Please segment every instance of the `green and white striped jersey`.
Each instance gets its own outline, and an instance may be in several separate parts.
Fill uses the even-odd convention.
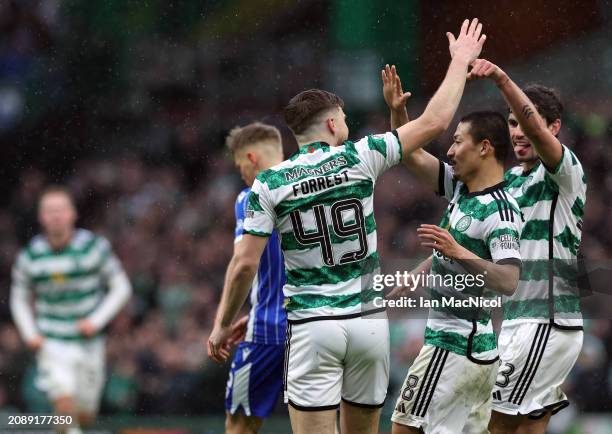
[[[110,244],[105,238],[98,236],[87,230],[77,229],[70,243],[62,251],[54,251],[42,235],[35,236],[20,253],[13,267],[12,278],[13,291],[24,291],[33,292],[36,327],[42,335],[51,338],[73,340],[82,338],[77,329],[77,321],[89,316],[100,304],[105,294],[106,285],[109,278],[117,273],[123,273],[120,263],[113,253]]]
[[[380,270],[373,206],[373,192],[376,179],[386,170],[401,161],[401,147],[396,132],[369,136],[356,142],[346,141],[340,147],[318,142],[303,146],[287,160],[259,174],[253,185],[249,198],[244,226],[245,233],[269,237],[275,227],[278,231],[284,256],[287,281],[284,287],[285,303],[289,321],[357,316],[363,311],[369,311],[373,298],[382,294],[372,288],[373,275]]]
[[[484,286],[484,276],[478,276],[466,270],[463,265],[455,260],[444,257],[440,252],[434,249],[432,263],[429,289],[432,302],[438,299],[439,307],[431,306],[425,332],[425,344],[433,345],[467,357],[477,363],[491,363],[497,360],[496,337],[492,326],[490,309],[478,305],[466,306],[448,305],[444,307],[444,302],[461,300],[477,302],[480,297],[491,298],[497,294]],[[513,263],[520,266],[521,260],[519,241],[522,223],[518,202],[503,190],[505,181],[477,192],[469,192],[466,185],[454,178],[451,166],[440,161],[438,193],[450,202],[441,220],[440,227],[447,229],[457,242],[481,258],[497,263]]]
[[[580,329],[582,325],[577,273],[577,253],[581,238],[582,221],[586,199],[586,179],[581,163],[572,151],[563,145],[563,156],[555,170],[549,170],[540,162],[528,172],[524,172],[521,166],[514,167],[506,172],[505,178],[508,183],[505,190],[515,197],[525,218],[525,223],[521,239],[521,254],[523,258],[523,265],[519,285],[515,294],[504,301],[504,323],[529,322],[539,322],[548,323],[552,320],[556,326]]]

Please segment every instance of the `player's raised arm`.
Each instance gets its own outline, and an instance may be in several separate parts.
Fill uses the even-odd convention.
[[[486,38],[485,34],[481,35],[482,25],[476,18],[471,21],[465,20],[456,39],[452,33],[447,33],[452,59],[445,77],[440,86],[428,104],[423,114],[416,119],[397,129],[398,136],[401,143],[404,159],[409,154],[425,145],[443,133],[448,127],[458,107],[465,85],[468,65],[478,58]]]
[[[382,71],[383,91],[383,96],[390,110],[390,120],[392,129],[396,129],[409,122],[408,113],[406,107],[406,101],[412,95],[408,92],[404,92],[402,86],[401,81],[394,64],[390,68],[388,64]],[[416,177],[430,187],[433,191],[438,192],[439,186],[439,180],[440,164],[438,159],[423,149],[420,148],[410,153],[404,154],[402,161],[403,164],[414,173]]]
[[[557,167],[563,157],[563,146],[555,136],[560,127],[560,120],[554,120],[549,129],[534,105],[516,83],[512,81],[506,73],[496,65],[486,59],[478,59],[473,63],[473,68],[468,75],[468,79],[481,78],[491,79],[497,85],[512,111],[522,130],[547,168],[551,170]]]
[[[381,76],[383,84],[383,96],[386,103],[390,110],[390,121],[391,129],[396,129],[410,121],[406,107],[407,100],[411,97],[411,92],[403,92],[401,81],[394,64],[390,66],[387,64],[381,72]]]

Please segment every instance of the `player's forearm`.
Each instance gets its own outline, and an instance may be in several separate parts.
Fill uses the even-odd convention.
[[[520,125],[524,133],[528,136],[536,134],[546,128],[540,117],[536,116],[537,111],[534,105],[515,82],[514,82],[504,73],[496,82],[496,83],[508,105],[512,111]]]
[[[390,119],[391,129],[396,129],[409,122],[409,118],[408,113],[406,107],[402,107],[401,109],[390,109]]]
[[[466,78],[468,67],[468,61],[458,57],[454,57],[450,64],[445,77],[439,88],[429,102],[423,114],[432,124],[438,126],[442,133],[448,128],[458,108],[465,86]]]
[[[412,153],[421,148],[442,134],[448,127],[458,107],[465,85],[468,62],[457,56],[452,60],[444,80],[428,104],[423,114],[416,119],[398,128],[397,131],[405,160]]]
[[[113,275],[109,280],[109,291],[100,305],[89,317],[89,319],[95,327],[99,330],[106,326],[116,315],[128,301],[131,296],[132,292],[131,284],[125,272],[121,271]]]
[[[26,343],[38,336],[38,333],[34,317],[30,303],[30,294],[28,290],[24,288],[14,286],[11,288],[10,301],[10,308],[13,319],[22,338]]]
[[[428,274],[431,269],[432,260],[432,256],[430,256],[420,263],[413,269],[408,273],[411,275]],[[405,286],[399,285],[392,290],[387,296],[386,298],[390,299],[394,299],[404,294],[408,291],[413,291],[418,288],[415,286]],[[417,280],[420,282],[422,280]]]
[[[227,291],[229,287],[228,285],[229,279],[234,267],[235,261],[235,256],[232,256],[228,265],[226,271],[224,279],[223,288],[221,296],[215,317],[215,322],[219,322],[221,314],[225,308],[226,301],[228,296]]]
[[[428,275],[430,272],[432,264],[432,260],[433,256],[431,255],[416,266],[410,273],[415,276],[420,275]],[[420,285],[410,288],[412,292],[420,287],[422,287],[426,279],[420,279],[416,281],[421,283]]]
[[[438,192],[438,188],[440,168],[440,164],[438,159],[424,149],[418,149],[404,156],[402,164],[410,170],[417,178],[417,179],[425,184],[433,191],[442,194],[443,196],[444,192]]]
[[[543,159],[547,166],[556,166],[560,160],[562,155],[562,149],[561,145],[548,129],[545,123],[541,117],[537,115],[537,110],[535,106],[517,84],[510,79],[504,72],[496,83],[508,105],[516,118],[523,132],[535,149],[539,156]]]
[[[509,264],[497,264],[481,258],[467,249],[463,248],[461,257],[455,259],[459,262],[471,273],[483,276],[483,280],[486,287],[498,292],[503,295],[510,296],[515,292],[518,282],[520,271],[519,267]]]
[[[250,288],[257,270],[257,263],[246,258],[238,258],[234,261],[234,265],[228,271],[228,276],[225,283],[219,308],[215,322],[223,327],[229,327],[245,302]]]
[[[416,267],[411,271],[411,274],[418,274],[423,273],[428,274],[431,269],[432,261],[432,257],[431,255],[423,261]]]

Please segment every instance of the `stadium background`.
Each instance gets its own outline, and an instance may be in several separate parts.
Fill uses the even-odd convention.
[[[397,63],[405,88],[414,94],[408,105],[410,116],[417,116],[443,76],[449,58],[444,31],[456,31],[463,18],[477,16],[485,23],[486,43],[483,56],[503,66],[518,83],[539,82],[560,88],[566,108],[562,141],[574,149],[585,167],[589,183],[582,249],[588,260],[612,260],[611,204],[612,184],[612,6],[609,0],[507,1],[418,1],[201,0],[167,1],[8,0],[0,2],[0,173],[4,186],[0,201],[0,413],[49,411],[47,402],[33,386],[34,360],[20,342],[8,310],[10,268],[18,250],[36,231],[36,199],[43,186],[54,181],[67,184],[76,193],[82,226],[109,236],[135,287],[132,301],[108,328],[108,381],[103,398],[101,429],[132,428],[145,425],[197,432],[220,432],[227,367],[218,367],[206,359],[203,339],[208,335],[232,247],[233,201],[243,185],[222,143],[229,128],[258,119],[276,125],[282,130],[286,156],[295,150],[295,142],[282,120],[281,110],[291,96],[305,88],[323,87],[344,97],[352,138],[388,130],[388,118],[381,91],[380,68],[386,63]],[[588,320],[583,352],[566,386],[574,406],[554,417],[550,433],[612,433],[612,329],[610,319]],[[399,167],[382,176],[375,192],[380,252],[384,261],[413,259],[428,253],[419,248],[414,227],[423,222],[437,222],[443,204]],[[421,344],[423,320],[396,320],[392,326],[392,373],[390,393],[383,420],[386,425],[397,390]],[[506,109],[500,96],[490,83],[470,83],[458,114],[478,108]],[[268,430],[287,431],[286,409],[279,404],[276,420],[266,426]],[[443,156],[449,143],[448,133],[430,148]]]

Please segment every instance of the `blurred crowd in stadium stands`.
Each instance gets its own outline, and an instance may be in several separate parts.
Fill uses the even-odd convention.
[[[158,48],[153,41],[138,47],[145,61],[133,70],[123,71],[130,85],[160,104],[142,108],[132,88],[131,115],[117,120],[124,105],[82,103],[76,111],[48,110],[39,115],[32,127],[19,120],[31,114],[19,110],[35,77],[45,76],[46,95],[57,103],[71,99],[62,93],[76,92],[69,67],[56,58],[51,41],[63,32],[56,10],[37,8],[10,12],[0,9],[0,28],[7,37],[0,46],[0,126],[3,136],[5,173],[16,177],[0,211],[0,408],[43,409],[45,404],[33,385],[33,357],[24,348],[11,322],[8,305],[10,267],[19,248],[36,232],[36,196],[47,183],[63,181],[75,192],[82,226],[108,236],[131,278],[135,297],[108,329],[108,381],[103,404],[103,412],[154,414],[172,413],[191,414],[222,411],[226,367],[218,367],[206,359],[203,340],[210,329],[225,270],[233,248],[234,200],[243,185],[222,145],[224,133],[234,124],[267,119],[280,126],[278,110],[296,88],[294,82],[275,92],[278,99],[262,103],[259,94],[243,93],[241,98],[229,99],[219,111],[187,87],[175,87],[172,79],[184,62],[189,72],[195,55],[186,42],[164,61],[156,58]],[[612,130],[612,121],[588,112],[574,113],[568,100],[563,141],[573,147],[586,169],[589,185],[582,249],[588,259],[612,259],[612,233],[610,225],[612,186]],[[375,205],[380,251],[383,261],[427,255],[418,245],[415,229],[420,222],[437,222],[444,204],[400,167],[385,174],[377,184]],[[612,321],[590,320],[581,357],[569,381],[570,397],[580,408],[591,411],[612,410]],[[410,320],[393,323],[392,386],[398,387],[421,344],[422,321]],[[350,135],[354,138],[388,129],[386,112],[382,109],[361,114]],[[312,60],[300,67],[317,73],[315,52],[302,43],[299,56]],[[249,83],[265,82],[269,70],[253,68]],[[432,147],[441,155],[448,142],[448,136]],[[26,154],[8,162],[10,149]],[[418,113],[423,104],[416,101],[410,113]],[[50,127],[49,136],[31,130]],[[282,134],[288,143],[293,143],[285,127]],[[77,141],[85,139],[95,152]],[[96,110],[95,115],[83,114],[82,110]],[[93,59],[84,54],[84,63]],[[285,144],[288,153],[293,145]]]

